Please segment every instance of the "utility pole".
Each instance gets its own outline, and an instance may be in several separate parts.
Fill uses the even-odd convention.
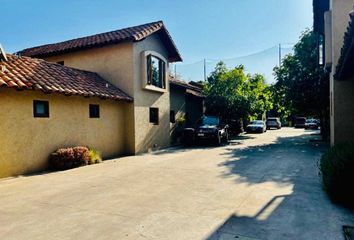
[[[279,44],[279,68],[281,66],[282,56],[281,48],[281,44]]]
[[[204,81],[206,81],[206,59],[204,59]]]
[[[176,80],[177,78],[177,71],[176,67],[177,67],[175,63],[174,65],[174,76]]]

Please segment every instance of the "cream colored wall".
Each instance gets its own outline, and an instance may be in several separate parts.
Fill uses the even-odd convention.
[[[185,89],[181,89],[176,87],[172,87],[172,85],[170,85],[170,106],[171,110],[175,111],[175,119],[177,119],[181,117],[184,117],[186,113],[186,102]],[[175,128],[177,127],[177,122],[175,123],[170,123],[170,132],[171,142],[173,143],[177,141],[178,133],[175,131],[179,131]]]
[[[46,167],[49,154],[58,148],[65,147],[82,145],[91,147],[101,151],[104,158],[120,155],[125,153],[125,140],[124,138],[125,126],[124,116],[127,103],[109,100],[102,100],[98,98],[87,98],[76,96],[67,96],[56,94],[44,94],[40,92],[32,91],[19,91],[4,88],[0,90],[0,104],[1,108],[0,119],[0,177],[4,177],[28,173],[40,170]],[[33,100],[49,100],[49,108],[50,118],[33,118]],[[100,104],[100,118],[96,119],[89,118],[89,104]]]
[[[44,58],[45,60],[53,62],[64,61],[64,65],[79,69],[95,72],[97,73],[106,80],[114,84],[133,97],[134,93],[133,83],[130,81],[133,77],[133,43],[122,43],[108,46],[78,51]]]
[[[126,117],[127,126],[125,136],[126,146],[129,153],[140,153],[169,146],[169,133],[170,129],[169,118],[170,105],[169,98],[169,87],[167,82],[167,90],[163,93],[146,90],[142,88],[142,81],[143,81],[141,52],[146,51],[154,51],[167,58],[167,51],[157,34],[153,34],[142,41],[133,43],[123,43],[99,48],[91,49],[49,57],[44,59],[54,62],[64,61],[64,65],[80,69],[96,72],[106,80],[119,87],[134,98],[134,103],[127,108]],[[149,122],[149,107],[155,107],[159,108],[159,125],[154,125]],[[168,71],[168,63],[167,65],[167,73]]]
[[[143,89],[142,82],[147,80],[143,79],[142,68],[143,70],[141,55],[143,51],[154,51],[167,58],[168,54],[157,34],[154,34],[142,41],[134,43],[133,51],[134,59],[134,102],[135,108],[134,112],[135,126],[135,148],[137,153],[163,148],[169,146],[169,136],[170,128],[169,119],[170,105],[169,84],[167,80],[166,84],[166,92],[162,93]],[[149,107],[155,107],[159,108],[159,125],[154,125],[149,122]],[[167,63],[166,68],[167,73],[169,72]]]
[[[98,73],[102,77],[127,93],[134,98],[134,82],[132,79],[134,78],[133,45],[132,43],[122,43],[120,44],[113,45],[97,48],[78,51],[45,58],[45,60],[53,62],[64,61],[64,65],[71,67]],[[135,153],[135,142],[134,133],[135,129],[134,112],[134,106],[132,102],[127,107],[125,115],[126,127],[124,135],[125,137],[126,148],[128,153]]]
[[[186,100],[185,89],[180,89],[175,87],[171,87],[170,90],[170,108],[175,111],[176,119],[179,117],[184,116],[186,112]]]
[[[331,104],[331,145],[344,141],[354,139],[354,109],[352,104],[354,101],[354,79],[343,81],[335,80],[333,75],[336,70],[336,68],[343,44],[344,35],[347,30],[349,22],[349,12],[353,10],[354,0],[331,0],[332,16],[332,45],[333,43],[332,52],[332,70],[330,78]]]

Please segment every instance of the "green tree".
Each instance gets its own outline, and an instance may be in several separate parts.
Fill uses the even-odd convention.
[[[318,39],[315,33],[310,30],[306,30],[301,36],[299,41],[294,47],[294,53],[286,56],[282,61],[281,66],[274,69],[274,74],[277,82],[271,87],[275,109],[282,114],[289,114],[316,117],[321,119],[322,127],[322,134],[327,137],[328,131],[328,120],[329,98],[329,81],[328,76],[323,67],[318,65]]]
[[[263,76],[259,74],[251,75],[245,73],[244,65],[240,65],[229,71],[223,62],[219,62],[216,66],[215,69],[208,78],[204,89],[204,93],[206,97],[206,114],[219,116],[225,119],[247,119],[261,117],[263,113],[272,107],[270,100],[270,91]]]

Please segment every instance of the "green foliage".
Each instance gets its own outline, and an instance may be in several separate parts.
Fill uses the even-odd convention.
[[[322,156],[320,164],[320,168],[325,189],[333,201],[344,205],[350,207],[354,207],[354,200],[353,189],[352,189],[354,181],[354,142],[349,142],[351,143],[346,143],[337,145],[333,147],[326,153]]]
[[[281,66],[274,68],[274,74],[277,82],[271,86],[272,97],[274,104],[274,110],[278,115],[287,117],[291,113],[295,115],[315,116],[323,119],[323,117],[327,114],[329,106],[329,79],[323,67],[318,65],[318,41],[317,36],[313,31],[307,30],[301,36],[299,41],[294,47],[294,54],[287,55],[283,58]]]
[[[186,120],[185,116],[178,116],[180,117],[176,118],[176,122],[178,126],[184,126],[185,122],[186,124]]]
[[[90,149],[89,152],[90,160],[89,158],[88,164],[92,164],[101,163],[102,161],[101,153],[98,151],[94,149]]]
[[[204,88],[204,93],[206,97],[206,114],[211,115],[220,116],[225,119],[246,119],[261,116],[265,111],[269,110],[272,106],[270,99],[270,88],[265,84],[265,80],[263,76],[259,74],[251,75],[245,73],[244,66],[240,65],[229,71],[223,62],[219,62],[216,66],[215,69],[208,78]]]

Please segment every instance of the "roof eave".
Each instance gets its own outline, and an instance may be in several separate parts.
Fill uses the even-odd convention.
[[[350,19],[348,27],[343,40],[343,46],[341,50],[341,55],[338,61],[335,74],[334,77],[336,80],[345,80],[354,76],[354,70],[352,66],[354,65],[354,12],[353,10],[350,14]]]
[[[322,34],[324,33],[324,13],[329,10],[330,4],[329,5],[329,0],[313,0],[313,20],[314,20],[313,24],[314,32]]]
[[[41,54],[27,54],[25,53],[26,49],[23,50],[16,53],[17,54],[26,56],[34,58],[43,58],[47,57],[56,56],[69,53],[78,52],[83,50],[87,50],[96,48],[100,48],[117,44],[133,42],[133,39],[123,39],[125,40],[113,41],[109,43],[93,44],[94,45],[85,46],[74,48],[63,50],[54,51]]]

